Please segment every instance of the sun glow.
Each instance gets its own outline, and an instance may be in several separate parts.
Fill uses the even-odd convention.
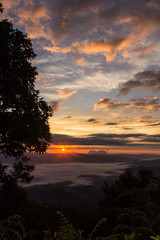
[[[87,154],[91,150],[99,151],[103,150],[108,152],[109,150],[109,154],[123,154],[121,153],[129,154],[133,154],[137,153],[141,154],[146,153],[151,154],[155,153],[156,154],[160,154],[160,150],[155,148],[149,148],[147,149],[140,146],[138,147],[140,148],[134,147],[127,147],[113,146],[109,146],[109,148],[106,148],[106,146],[101,146],[97,145],[91,146],[93,145],[51,145],[49,149],[47,149],[47,153],[54,154],[72,154],[76,153]]]

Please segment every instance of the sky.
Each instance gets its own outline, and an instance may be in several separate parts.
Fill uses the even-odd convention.
[[[39,74],[36,81],[36,89],[40,89],[40,95],[52,106],[54,114],[49,120],[51,132],[53,136],[52,143],[48,152],[72,152],[105,151],[109,153],[151,153],[160,154],[160,40],[160,0],[13,0],[1,0],[5,10],[3,16],[13,22],[14,27],[26,33],[33,43],[33,47],[37,55],[33,63],[38,69]]]

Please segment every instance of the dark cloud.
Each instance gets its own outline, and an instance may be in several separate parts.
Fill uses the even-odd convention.
[[[136,16],[138,19],[141,11],[142,11],[143,7],[147,2],[146,0],[140,0],[142,1],[134,0],[129,0],[131,1],[123,0],[111,0],[109,1],[101,1],[103,6],[98,13],[98,19],[106,22],[106,26],[117,25],[118,25],[120,29],[120,26],[122,23],[122,27],[119,32],[120,36],[121,35],[127,34],[129,30],[129,21],[127,21],[125,34],[123,30],[123,25],[125,23],[125,19],[135,16]],[[136,9],[135,7],[136,5]]]
[[[160,122],[156,123],[149,124],[146,126],[152,127],[156,126],[160,126]]]
[[[121,139],[126,138],[137,138],[142,137],[147,135],[145,134],[138,133],[132,134],[133,133],[129,134],[110,134],[100,133],[98,134],[90,134],[89,136],[94,138],[94,137],[106,139],[111,138],[117,138]]]
[[[146,71],[138,73],[134,76],[135,78],[135,80],[130,80],[126,82],[121,85],[120,86],[119,92],[118,96],[127,95],[131,89],[136,88],[150,88],[156,91],[159,90],[160,90],[160,72],[149,71]]]
[[[85,137],[83,137],[79,138],[68,135],[54,134],[53,137],[53,141],[52,139],[53,144],[62,145],[98,145],[123,146],[127,145],[131,143],[133,138],[137,139],[141,139],[143,137],[147,135],[143,134],[105,134],[99,133],[101,134],[91,134]]]
[[[49,104],[53,110],[53,112],[57,112],[60,106],[60,100],[56,100],[58,101],[51,101]]]
[[[61,0],[63,1],[55,0],[50,0],[48,8],[54,16],[56,21],[53,27],[53,36],[56,41],[64,41],[66,38],[69,39],[73,38],[74,40],[79,39],[87,33],[91,33],[93,29],[101,29],[101,35],[104,35],[105,31],[115,25],[119,26],[119,35],[122,37],[126,37],[132,32],[136,33],[140,33],[144,35],[154,31],[160,28],[160,7],[157,1],[153,1],[143,0],[140,1],[136,0],[106,0],[91,0],[93,1],[87,0]],[[125,32],[124,29],[124,23],[125,25]],[[103,27],[105,23],[105,28]]]
[[[95,15],[94,10],[99,8],[101,4],[96,0],[92,0],[92,2],[88,0],[61,0],[63,1],[56,0],[49,0],[47,4],[48,4],[48,8],[50,11],[50,15],[53,15],[55,20],[53,26],[53,37],[56,42],[59,43],[65,40],[65,41],[69,39],[70,41],[73,37],[75,39],[79,39],[81,35],[83,36],[95,21],[94,22]]]
[[[91,118],[87,120],[87,122],[92,123],[97,123],[98,121],[98,120],[94,118]]]
[[[72,116],[68,116],[63,119],[68,119],[72,118]]]
[[[112,122],[108,122],[104,124],[110,126],[114,126],[118,125],[118,123]]]
[[[130,35],[132,39],[130,43],[133,43],[133,39],[135,40],[136,36],[142,39],[143,37],[160,29],[160,6],[158,1],[152,0],[109,0],[61,0],[48,0],[44,1],[36,0],[23,5],[19,3],[15,4],[16,8],[14,10],[18,15],[18,21],[21,26],[25,23],[26,31],[34,38],[42,37],[52,41],[54,46],[62,43],[66,46],[71,46],[75,41],[98,40],[103,39],[104,41],[111,42],[118,37],[126,40]],[[117,47],[120,43],[115,43]]]
[[[94,145],[113,146],[145,146],[143,145],[147,146],[147,144],[152,143],[153,145],[151,146],[157,146],[157,145],[160,141],[160,136],[159,134],[153,135],[142,134],[138,133],[132,134],[106,134],[100,133],[98,134],[92,134],[88,135],[85,137],[75,137],[68,135],[54,134],[53,136],[52,143],[56,145]]]
[[[95,123],[99,123],[99,120],[94,118],[91,118],[87,120],[87,122],[95,124]],[[114,126],[118,125],[118,123],[112,122],[105,122],[104,125],[110,126]]]
[[[159,143],[160,141],[160,134],[156,134],[158,135],[152,135],[144,137],[145,138],[140,141],[144,142],[157,143]]]

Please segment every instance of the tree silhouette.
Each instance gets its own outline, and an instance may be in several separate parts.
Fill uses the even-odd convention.
[[[32,66],[31,62],[36,56],[33,49],[31,40],[23,33],[17,29],[14,29],[12,23],[5,19],[0,21],[0,98],[0,153],[6,156],[14,156],[17,160],[20,159],[23,161],[23,154],[26,152],[44,153],[49,145],[51,138],[50,130],[48,120],[51,115],[52,117],[52,110],[44,100],[45,99],[39,97],[39,91],[35,89],[35,80],[38,73],[36,67]],[[1,3],[0,6],[0,12],[3,13],[3,8]],[[21,171],[20,175],[24,176]]]

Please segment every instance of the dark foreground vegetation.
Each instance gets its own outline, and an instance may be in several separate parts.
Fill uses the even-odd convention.
[[[29,201],[26,193],[23,188],[12,182],[2,183],[0,191],[0,239],[6,240],[13,239],[23,239],[27,240],[31,239],[44,240],[50,240],[54,239],[59,240],[74,240],[78,239],[99,240],[110,239],[117,240],[136,239],[134,240],[149,239],[159,239],[158,235],[160,231],[160,178],[155,176],[150,170],[143,169],[139,171],[138,176],[134,176],[128,169],[110,186],[106,181],[103,188],[104,192],[104,198],[99,202],[95,208],[81,209],[77,207],[72,208],[68,208],[59,203],[47,204],[49,203],[40,203]]]

